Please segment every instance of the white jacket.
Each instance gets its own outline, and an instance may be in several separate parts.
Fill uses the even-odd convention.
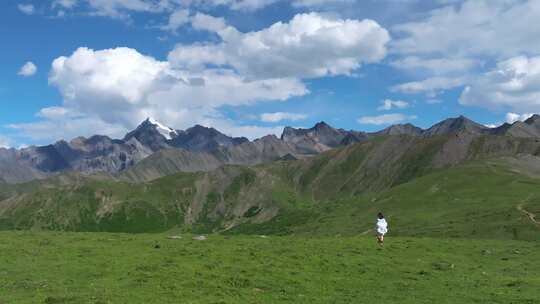
[[[376,229],[379,234],[386,234],[388,231],[388,225],[385,219],[384,218],[382,219],[377,219]]]

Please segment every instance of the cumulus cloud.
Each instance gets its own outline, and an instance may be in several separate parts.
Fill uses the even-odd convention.
[[[381,106],[378,107],[377,110],[382,111],[384,110],[401,109],[407,108],[409,105],[409,103],[405,101],[400,100],[396,100],[386,99],[381,102]]]
[[[27,62],[22,66],[18,72],[18,75],[25,77],[29,77],[35,75],[37,71],[37,67],[34,63],[29,61],[30,62]]]
[[[464,105],[472,105],[490,108],[509,108],[515,111],[522,112],[530,111],[535,112],[540,111],[540,56],[534,57],[518,56],[497,63],[496,67],[471,81],[469,85],[464,89],[460,97],[459,102]]]
[[[53,61],[49,79],[50,83],[58,88],[63,96],[66,104],[71,107],[78,108],[84,112],[93,112],[108,107],[112,110],[126,110],[130,107],[139,104],[149,92],[171,87],[173,83],[182,80],[180,75],[175,74],[169,67],[168,63],[155,60],[152,56],[145,56],[130,48],[120,48],[97,51],[86,48],[80,48],[68,57],[59,57]]]
[[[307,115],[303,114],[290,113],[286,112],[276,112],[272,113],[262,113],[260,117],[261,121],[274,123],[286,120],[289,121],[295,121],[302,120],[307,118]]]
[[[533,116],[535,114],[533,113],[529,113],[521,114],[511,113],[511,112],[506,114],[506,122],[511,124],[517,121],[524,121]]]
[[[217,44],[191,45],[187,51],[184,45],[180,45],[169,54],[169,61],[176,66],[183,68],[190,68],[194,66],[217,65],[226,65],[231,66],[241,74],[254,78],[290,77],[305,78],[320,77],[330,75],[347,75],[365,63],[378,62],[386,56],[386,44],[391,39],[387,31],[372,20],[331,19],[315,13],[297,15],[288,23],[277,22],[268,28],[254,32],[242,33],[229,26],[217,32],[223,41]]]
[[[394,114],[387,114],[375,116],[365,116],[358,118],[357,122],[361,124],[382,125],[393,124],[416,119],[417,117],[413,115],[407,115],[396,113],[392,113]]]
[[[116,102],[123,106],[130,105],[140,106],[142,101],[147,104],[156,101],[160,98],[180,99],[176,103],[188,104],[199,102],[198,106],[210,105],[215,107],[227,104],[242,105],[259,99],[278,100],[284,100],[292,96],[307,93],[304,85],[293,79],[269,79],[254,81],[247,81],[241,76],[231,71],[222,69],[206,70],[195,73],[173,69],[167,61],[159,61],[149,56],[145,56],[132,49],[123,48],[95,51],[85,48],[80,48],[71,57],[60,57],[53,62],[53,68],[51,72],[50,82],[59,88],[67,102],[80,100],[85,98],[92,99],[105,99],[109,107]],[[193,79],[197,79],[195,86]]]
[[[169,16],[168,23],[165,25],[160,27],[162,30],[167,31],[175,32],[182,26],[186,24],[190,21],[190,14],[189,10],[185,9],[179,9],[175,11]]]
[[[35,13],[35,8],[33,4],[20,4],[16,7],[23,13],[29,15],[31,15]]]

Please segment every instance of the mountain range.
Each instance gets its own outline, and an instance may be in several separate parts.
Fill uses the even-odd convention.
[[[15,183],[48,177],[63,172],[74,171],[86,174],[101,173],[126,177],[143,174],[145,179],[155,178],[176,172],[210,171],[226,164],[241,165],[253,165],[283,159],[298,159],[316,155],[335,148],[365,141],[374,137],[393,135],[406,135],[424,137],[430,137],[458,133],[500,135],[528,138],[540,138],[540,116],[535,115],[523,122],[519,121],[512,124],[505,124],[497,128],[489,128],[461,116],[447,119],[425,130],[409,124],[393,125],[383,130],[371,133],[333,128],[324,122],[320,122],[310,129],[285,128],[280,138],[270,135],[251,141],[244,137],[230,137],[213,128],[197,125],[186,130],[174,130],[150,118],[146,120],[122,139],[112,139],[106,136],[96,135],[89,138],[78,137],[68,142],[63,140],[44,146],[35,146],[19,149],[0,149],[0,182]],[[165,172],[156,172],[155,166],[165,167]]]

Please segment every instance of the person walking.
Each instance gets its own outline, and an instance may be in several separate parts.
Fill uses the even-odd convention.
[[[380,246],[383,246],[384,239],[384,235],[388,232],[388,224],[385,219],[383,214],[379,211],[377,218],[376,229],[377,237],[377,241]]]

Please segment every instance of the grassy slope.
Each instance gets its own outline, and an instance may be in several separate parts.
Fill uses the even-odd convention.
[[[29,193],[28,197],[23,197],[22,202],[24,207],[11,210],[4,220],[2,228],[26,228],[95,231],[149,232],[162,231],[182,224],[182,207],[192,199],[193,194],[183,189],[193,184],[196,174],[182,174],[184,175],[163,178],[158,182],[135,186],[128,183],[102,180],[86,179],[76,183],[60,184],[53,180],[46,183],[52,183],[38,188],[34,187],[18,191]],[[98,215],[102,208],[104,216]],[[26,185],[16,185],[15,188],[20,188]],[[104,212],[104,210],[114,210],[114,212]]]
[[[539,303],[540,265],[540,248],[537,242],[510,241],[452,240],[421,238],[399,238],[389,237],[385,248],[379,251],[372,237],[336,238],[277,237],[239,236],[231,238],[213,235],[206,241],[192,241],[188,235],[181,240],[169,240],[163,235],[135,235],[92,233],[26,233],[2,232],[0,238],[0,302],[5,303],[373,303],[374,299],[379,303]]]
[[[432,236],[540,240],[540,227],[534,225],[525,214],[517,209],[518,205],[534,214],[540,214],[540,180],[516,172],[503,161],[488,161],[472,162],[462,166],[437,171],[380,193],[373,193],[353,198],[345,198],[308,205],[304,205],[302,211],[295,210],[282,214],[268,223],[259,226],[244,225],[231,232],[240,233],[261,233],[331,235],[341,234],[350,235],[367,232],[373,225],[374,215],[380,211],[385,213],[390,223],[390,230],[394,235],[417,236]]]

